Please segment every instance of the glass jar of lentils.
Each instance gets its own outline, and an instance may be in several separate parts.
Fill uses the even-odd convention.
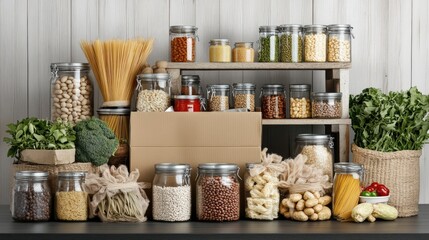
[[[290,114],[290,118],[310,118],[311,116],[311,108],[310,95],[311,85],[307,84],[292,84],[288,86],[290,91],[289,102]]]
[[[171,62],[195,62],[196,56],[196,46],[197,32],[196,34],[198,28],[194,26],[182,25],[177,26],[170,26],[170,32],[169,30],[170,40],[170,54]]]
[[[48,181],[48,172],[34,171],[18,171],[15,175],[15,180],[12,193],[12,199],[11,208],[12,218],[16,221],[34,222],[39,221],[49,221],[52,214],[52,202],[51,191],[47,181]]]
[[[222,84],[218,85],[207,85],[206,90],[207,88],[207,95],[208,107],[209,111],[224,111],[229,109],[229,104],[230,86],[226,84]]]
[[[280,31],[280,62],[291,62],[295,63],[303,61],[303,44],[302,25],[289,24],[291,25],[282,25],[279,27]]]
[[[304,62],[325,62],[327,57],[327,27],[324,25],[307,25],[303,27],[304,31]]]
[[[233,92],[234,108],[246,108],[248,111],[253,112],[255,111],[255,88],[256,88],[255,84],[249,83],[234,83],[233,86]]]
[[[265,84],[261,89],[261,99],[262,97],[261,104],[262,118],[267,119],[281,119],[286,118],[286,105],[285,98],[286,94],[283,85],[271,84]]]
[[[328,55],[327,60],[330,62],[351,62],[351,35],[352,37],[351,30],[353,29],[350,25],[346,24],[338,24],[334,25],[328,25]]]
[[[84,190],[82,186],[85,180],[86,172],[59,172],[58,175],[58,183],[56,192],[55,197],[55,209],[56,219],[62,221],[86,221],[88,217],[88,194]]]
[[[333,92],[327,93],[329,92],[315,92],[317,93],[312,93],[312,105],[311,103],[312,111],[312,117],[315,118],[341,118],[342,116],[342,103],[341,101],[342,97],[342,93]]]
[[[197,219],[201,221],[232,221],[239,220],[240,214],[240,184],[238,180],[238,173],[239,169],[236,164],[222,163],[207,163],[198,165],[198,171],[196,195],[196,209]]]
[[[92,81],[89,75],[90,67],[88,63],[51,63],[51,109],[50,113],[52,122],[59,119],[65,122],[76,123],[82,120],[89,119],[93,114],[93,92]]]
[[[279,60],[279,39],[278,32],[279,34],[278,27],[276,26],[260,26],[259,29],[259,42],[258,61],[261,62],[278,62]]]

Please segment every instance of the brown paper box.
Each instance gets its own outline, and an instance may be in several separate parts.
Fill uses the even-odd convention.
[[[75,162],[75,149],[53,150],[44,150],[26,149],[21,152],[21,161],[39,164],[50,165],[56,165],[67,164]]]

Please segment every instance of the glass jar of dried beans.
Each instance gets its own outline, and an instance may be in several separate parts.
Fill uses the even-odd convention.
[[[275,85],[267,84],[262,87],[261,92],[262,101],[261,102],[262,117],[265,119],[281,119],[286,118],[286,112],[285,107],[286,109],[285,98],[286,94],[283,85]]]
[[[181,80],[181,95],[201,95],[200,77],[197,75],[182,75]]]
[[[170,26],[170,57],[172,62],[195,62],[196,56],[196,41],[197,35],[196,33],[198,28],[194,26],[180,25],[178,26]]]

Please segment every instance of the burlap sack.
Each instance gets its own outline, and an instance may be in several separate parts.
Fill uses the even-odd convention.
[[[419,159],[422,153],[422,150],[408,150],[392,152],[382,152],[361,148],[354,144],[352,146],[353,158],[353,162],[358,163],[363,165],[365,169],[363,183],[366,186],[375,181],[386,185],[390,190],[390,198],[388,204],[392,205],[398,209],[398,217],[407,217],[417,215],[419,210],[418,208],[420,185],[420,176]]]

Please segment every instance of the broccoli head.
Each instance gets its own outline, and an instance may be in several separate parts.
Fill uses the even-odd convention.
[[[84,120],[77,123],[74,128],[76,132],[76,139],[75,143],[76,149],[76,162],[90,162],[95,165],[99,166],[108,162],[109,158],[114,154],[117,149],[119,144],[118,140],[115,135],[109,127],[101,120],[94,117],[88,120]]]

